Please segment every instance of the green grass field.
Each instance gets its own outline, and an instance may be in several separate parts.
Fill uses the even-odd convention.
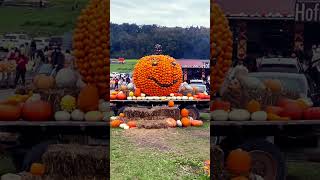
[[[137,59],[130,59],[125,61],[127,62],[124,64],[111,64],[110,67],[110,72],[128,73],[133,71],[134,67],[137,62]]]
[[[6,7],[0,6],[0,34],[11,32],[24,32],[29,34],[33,36],[40,36],[61,35],[66,32],[72,31],[77,18],[80,13],[81,9],[85,6],[88,0],[78,0],[79,4],[79,8],[73,11],[72,12],[73,0],[55,0],[50,2],[50,7],[41,9],[36,8],[20,7]]]

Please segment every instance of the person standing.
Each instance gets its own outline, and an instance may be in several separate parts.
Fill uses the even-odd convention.
[[[32,61],[35,57],[36,52],[37,48],[36,43],[34,40],[31,42],[30,49],[31,53],[30,51],[31,57]]]
[[[17,66],[16,69],[15,86],[17,86],[18,82],[20,79],[21,78],[23,86],[25,86],[25,80],[26,70],[26,66],[28,62],[28,60],[26,56],[24,55],[19,51],[17,51],[16,62]]]
[[[74,59],[72,55],[71,54],[70,50],[66,50],[65,55],[65,63],[64,67],[65,67],[69,68],[74,69]]]
[[[58,73],[61,68],[62,70],[63,66],[64,68],[65,58],[62,52],[61,53],[61,49],[59,47],[57,48],[56,48],[54,52],[52,54],[52,63],[53,65],[56,69],[56,73]]]

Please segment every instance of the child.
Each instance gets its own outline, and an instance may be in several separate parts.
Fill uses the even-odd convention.
[[[20,79],[21,78],[23,86],[25,86],[25,80],[26,70],[26,66],[28,62],[28,60],[26,56],[20,53],[22,52],[18,51],[17,53],[16,62],[17,66],[16,69],[15,86],[19,83],[18,82]]]

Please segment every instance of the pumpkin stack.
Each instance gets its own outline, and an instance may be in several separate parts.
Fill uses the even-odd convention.
[[[109,58],[109,8],[110,5],[109,0],[91,0],[88,5],[81,13],[78,19],[76,27],[74,32],[73,41],[74,55],[76,59],[76,65],[85,83],[89,84],[93,84],[98,87],[100,96],[106,95],[109,91],[109,77],[110,73],[109,66],[110,63]],[[109,96],[106,96],[107,100],[109,100]]]
[[[211,42],[211,58],[209,58],[215,62],[210,62],[213,67],[211,73],[212,78],[211,79],[211,87],[212,97],[217,91],[223,82],[227,72],[232,64],[232,53],[233,49],[232,47],[233,41],[232,36],[227,19],[218,5],[214,1],[211,5],[211,28],[210,32]]]

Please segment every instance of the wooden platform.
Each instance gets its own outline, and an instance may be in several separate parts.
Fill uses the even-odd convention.
[[[320,125],[320,120],[290,120],[286,121],[211,121],[211,125],[216,126],[283,126],[302,125]]]

